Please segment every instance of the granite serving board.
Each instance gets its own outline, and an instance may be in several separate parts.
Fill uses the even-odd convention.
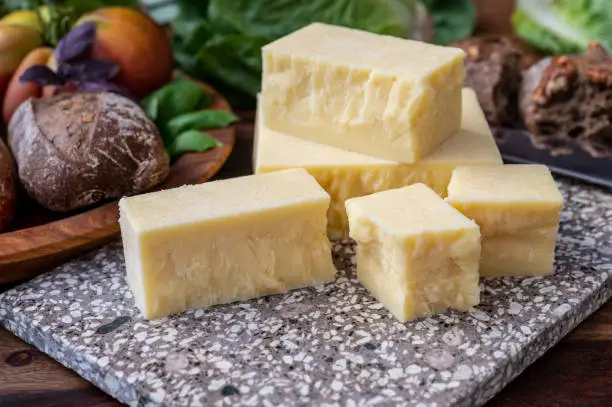
[[[558,244],[555,275],[542,278],[483,279],[481,305],[469,312],[450,312],[404,324],[397,322],[355,279],[354,246],[348,241],[334,242],[333,249],[338,272],[336,283],[241,303],[219,306],[206,310],[197,310],[150,322],[141,318],[124,279],[124,260],[118,241],[0,295],[0,322],[9,330],[72,369],[119,400],[132,406],[277,405],[322,405],[372,406],[401,405],[430,406],[478,406],[484,403],[576,325],[611,297],[612,251],[612,195],[596,187],[560,179],[559,183],[566,200]]]

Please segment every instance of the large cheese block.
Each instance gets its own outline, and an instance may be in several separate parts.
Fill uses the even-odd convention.
[[[360,282],[402,322],[429,315],[451,308],[466,310],[479,303],[478,267],[481,250],[479,226],[441,199],[436,193],[421,183],[412,186],[386,191],[363,197],[348,200],[346,204],[350,225],[350,235],[357,243],[357,275]]]
[[[339,238],[348,234],[348,222],[344,205],[346,199],[357,197],[422,182],[444,197],[454,168],[461,165],[502,165],[502,160],[486,120],[473,91],[466,88],[463,92],[462,128],[436,151],[418,163],[414,164],[405,164],[381,159],[311,142],[271,130],[265,125],[260,103],[256,128],[256,139],[254,153],[254,168],[257,173],[265,173],[289,168],[302,167],[315,177],[331,196],[328,230],[331,238]]]
[[[563,202],[562,197],[547,167],[540,165],[506,165],[502,166],[458,167],[454,170],[448,191],[448,202],[480,226],[483,238],[480,271],[481,275],[490,277],[499,276],[534,276],[551,274],[553,270],[555,244]]]
[[[345,28],[315,23],[263,47],[263,71],[262,84],[266,121],[271,129],[347,150],[396,161],[410,163],[415,162],[432,152],[459,129],[461,118],[461,89],[464,77],[464,53],[461,49],[440,46]]]
[[[332,281],[335,274],[326,227],[329,196],[305,170],[296,169],[261,175],[251,176],[185,187],[126,198],[120,201],[120,220],[127,270],[127,279],[135,298],[136,303],[146,318],[155,318],[189,309],[242,300],[270,294],[282,293],[288,290]]]

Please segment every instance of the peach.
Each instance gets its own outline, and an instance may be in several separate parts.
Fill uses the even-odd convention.
[[[120,70],[114,81],[123,86],[139,97],[145,97],[171,80],[173,69],[173,61],[171,43],[163,28],[159,26],[147,16],[135,10],[119,7],[110,7],[97,10],[82,17],[77,24],[86,21],[93,21],[97,23],[97,31],[96,40],[92,50],[92,59],[104,59],[116,62],[119,66]]]
[[[15,70],[17,69],[22,60],[28,53],[42,44],[42,36],[40,32],[31,28],[24,26],[0,23],[0,99],[1,101]]]
[[[42,86],[32,83],[19,84],[19,78],[26,69],[34,65],[46,65],[51,55],[53,55],[53,48],[41,47],[33,50],[24,58],[12,77],[5,94],[2,109],[4,122],[8,124],[15,110],[26,100],[31,97],[38,97],[42,96]]]

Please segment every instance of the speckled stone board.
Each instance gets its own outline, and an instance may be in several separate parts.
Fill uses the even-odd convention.
[[[356,282],[354,271],[354,249],[350,242],[335,242],[334,253],[339,272],[335,284],[295,291],[288,294],[184,313],[173,317],[147,322],[140,317],[125,281],[122,250],[119,241],[80,258],[0,296],[0,319],[5,327],[75,371],[121,401],[134,406],[273,405],[329,405],[368,406],[406,405],[427,406],[480,406],[611,296],[610,280],[612,269],[612,196],[597,188],[564,180],[559,182],[566,200],[558,246],[556,271],[552,277],[492,279],[482,281],[482,305],[467,313],[451,312],[405,324],[399,323]]]

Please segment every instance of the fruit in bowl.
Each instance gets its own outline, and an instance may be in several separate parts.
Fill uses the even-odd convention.
[[[96,39],[91,51],[91,59],[114,61],[120,68],[114,82],[126,88],[140,99],[172,80],[173,66],[172,50],[170,40],[163,29],[147,16],[135,10],[118,7],[101,8],[85,15],[77,22],[77,26],[87,21],[92,21],[96,23],[97,29]]]
[[[28,26],[4,23],[0,20],[0,98],[3,96],[15,71],[18,67],[25,56],[32,50],[38,47],[42,44],[42,36],[40,32]]]
[[[5,123],[9,123],[10,119],[17,108],[30,97],[41,97],[43,92],[43,87],[35,83],[20,83],[19,79],[24,72],[30,67],[36,65],[46,65],[53,53],[53,49],[48,47],[40,47],[31,51],[21,62],[14,74],[6,90],[4,101],[2,107],[3,118]]]

